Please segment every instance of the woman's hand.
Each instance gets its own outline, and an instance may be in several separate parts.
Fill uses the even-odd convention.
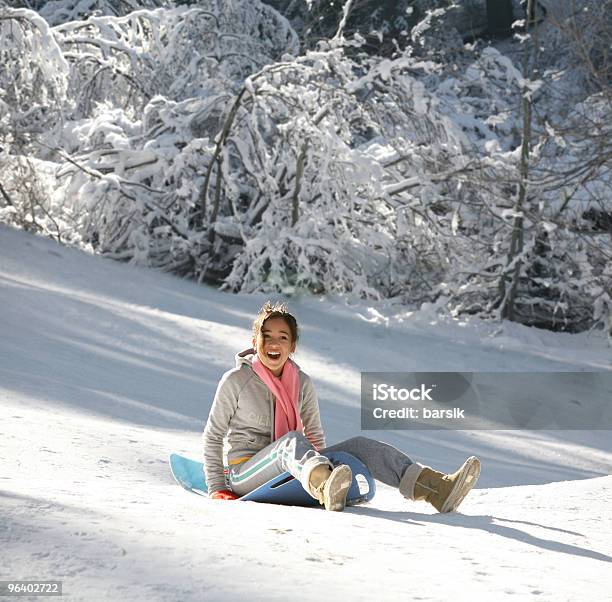
[[[239,497],[235,493],[230,490],[220,490],[214,492],[210,495],[211,499],[224,500],[235,500]]]

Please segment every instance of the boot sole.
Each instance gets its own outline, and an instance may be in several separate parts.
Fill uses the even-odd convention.
[[[466,460],[460,469],[460,474],[457,479],[454,487],[444,503],[440,512],[445,513],[451,512],[457,509],[467,495],[474,486],[479,478],[481,469],[479,459],[473,456]]]
[[[342,511],[346,504],[346,500],[352,481],[352,472],[350,467],[346,465],[340,465],[334,469],[325,484],[323,494],[324,505],[326,510],[333,511]]]

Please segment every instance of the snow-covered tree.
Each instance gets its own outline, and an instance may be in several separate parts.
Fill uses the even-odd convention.
[[[529,186],[535,191],[527,217],[532,223],[532,245],[525,257],[525,270],[521,277],[516,305],[517,320],[542,326],[579,331],[598,323],[609,328],[612,288],[612,281],[606,267],[612,260],[609,226],[605,225],[612,205],[612,184],[609,167],[611,155],[609,124],[612,116],[610,65],[606,50],[612,30],[610,18],[611,3],[576,3],[572,1],[561,5],[549,5],[541,31],[531,45],[534,50],[534,69],[538,69],[542,84],[535,105],[533,128],[536,141]],[[548,49],[540,42],[545,33]]]
[[[418,2],[411,17],[419,21],[378,54],[350,22],[369,3],[346,2],[328,40],[320,38],[315,49],[300,51],[298,36],[280,14],[260,1],[216,0],[134,9],[129,2],[52,2],[38,8],[48,22],[30,9],[0,7],[0,54],[7,69],[0,69],[0,218],[115,257],[212,282],[234,291],[334,292],[365,297],[394,297],[413,305],[431,301],[453,312],[512,319],[541,326],[578,330],[606,321],[610,309],[609,170],[609,83],[601,44],[563,55],[554,49],[573,29],[556,13],[541,11],[526,26],[524,46],[534,49],[521,71],[514,58],[480,42],[465,45],[441,0],[429,12]],[[548,55],[533,41],[534,23],[554,14],[539,26],[552,48]],[[560,100],[554,94],[577,89]],[[590,26],[605,30],[602,19]]]
[[[68,103],[69,66],[48,24],[35,12],[24,9],[13,10],[0,8],[0,93],[0,137],[3,152],[12,152],[16,147],[25,152],[36,152],[31,145],[36,136],[55,130],[62,124],[63,113]]]

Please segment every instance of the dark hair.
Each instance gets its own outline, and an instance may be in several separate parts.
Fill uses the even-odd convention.
[[[284,319],[288,326],[291,334],[293,344],[297,343],[299,337],[297,321],[294,316],[290,313],[286,304],[280,302],[272,303],[271,301],[267,301],[262,307],[253,323],[253,336],[256,340],[260,333],[265,322],[271,318],[280,318]]]

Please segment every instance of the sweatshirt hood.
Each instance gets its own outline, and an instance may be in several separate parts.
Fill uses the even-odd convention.
[[[241,366],[245,364],[252,368],[252,363],[255,357],[255,351],[252,347],[241,352],[236,354],[235,357],[236,368],[240,368]]]

